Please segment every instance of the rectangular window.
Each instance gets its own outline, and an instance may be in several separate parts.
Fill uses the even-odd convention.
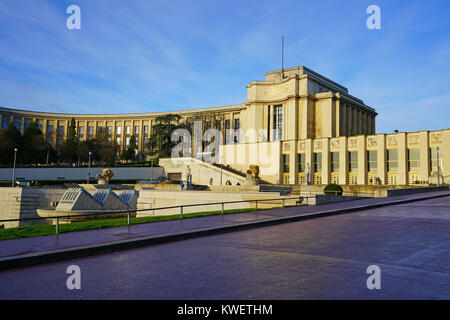
[[[80,134],[84,134],[84,126],[80,126],[78,132]]]
[[[377,151],[367,151],[368,167],[368,172],[372,173],[376,173],[377,171]]]
[[[225,121],[225,130],[226,128],[225,137],[225,142],[226,144],[231,143],[232,140],[231,139],[232,133],[228,131],[232,131],[230,129],[230,121],[231,120],[227,119]]]
[[[339,152],[331,152],[331,172],[336,173],[340,172],[339,171]]]
[[[122,132],[122,127],[120,126],[118,126],[116,132],[116,133],[120,135]]]
[[[127,147],[130,143],[130,137],[126,137],[126,145]]]
[[[119,137],[117,137],[117,141],[116,139],[118,145],[120,146],[121,144],[121,138]]]
[[[139,134],[139,126],[135,126],[134,128],[134,132],[135,134]]]
[[[298,172],[300,173],[304,173],[306,170],[306,166],[305,161],[306,163],[306,155],[303,153],[299,154],[298,155]]]
[[[221,121],[220,120],[216,120],[216,129],[220,130],[221,128]]]
[[[283,157],[283,173],[289,173],[290,171],[289,163],[290,159],[289,158],[289,154],[284,154]]]
[[[239,132],[240,126],[239,119],[234,119],[234,127],[235,133],[234,138],[234,142],[237,143],[240,141],[239,136]]]
[[[63,134],[64,132],[64,126],[59,126],[58,129],[59,134]]]
[[[48,125],[47,127],[47,131],[48,133],[52,133],[53,131],[53,125]]]
[[[130,126],[126,126],[126,134],[130,134],[131,132],[131,127]]]
[[[420,153],[419,149],[408,149],[408,172],[416,172],[420,171]]]
[[[357,172],[358,170],[358,152],[356,151],[352,152],[348,152],[348,162],[349,172]]]
[[[93,135],[94,131],[94,127],[92,126],[88,126],[88,133],[89,135]]]
[[[148,125],[144,125],[144,133],[147,134],[148,134]]]
[[[281,140],[283,137],[283,106],[281,105],[276,105],[274,106],[273,117],[273,128],[274,132],[273,137],[274,135],[274,140]]]
[[[20,127],[21,123],[17,121],[15,122],[14,123],[16,127],[16,128],[20,130]]]
[[[107,128],[107,132],[110,136],[112,133],[112,126],[108,126]]]
[[[322,153],[314,153],[313,156],[313,167],[314,173],[321,173],[322,171]]]
[[[430,168],[432,173],[434,172],[438,172],[438,166],[439,168],[439,172],[442,172],[443,168],[442,169],[443,164],[442,162],[443,156],[443,150],[440,148],[430,148]]]
[[[387,150],[387,171],[390,172],[398,172],[398,150],[394,149],[390,150]]]

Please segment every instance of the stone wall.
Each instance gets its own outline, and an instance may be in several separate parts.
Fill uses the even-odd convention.
[[[266,192],[262,193],[256,192],[224,192],[202,191],[189,191],[153,190],[141,190],[137,206],[138,209],[148,209],[173,206],[208,203],[225,202],[247,200],[251,200],[276,199],[280,198],[280,194],[275,192]],[[219,211],[222,207],[220,203],[214,205],[210,205],[187,207],[183,209],[183,214],[197,212]],[[138,212],[137,216],[169,215],[180,214],[180,208],[171,208],[173,209],[155,210],[151,210],[142,212]],[[241,202],[243,203],[225,204],[225,210],[249,208],[255,208],[255,202]],[[258,202],[258,208],[266,208],[281,207],[283,201],[279,200],[273,201],[264,201]],[[287,200],[285,205],[288,205]]]
[[[66,189],[47,189],[11,187],[12,188],[0,188],[0,220],[9,219],[16,219],[37,218],[38,217],[36,210],[40,208],[50,208],[53,203],[59,201]],[[48,220],[32,220],[26,221],[0,222],[0,224],[7,228],[29,225],[40,224],[47,224]]]

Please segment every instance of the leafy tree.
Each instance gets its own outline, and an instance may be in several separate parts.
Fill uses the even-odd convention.
[[[71,123],[68,129],[68,137],[63,143],[61,147],[61,155],[63,159],[63,160],[67,161],[72,164],[74,162],[79,158],[79,143],[76,131],[76,123],[74,118],[72,118]]]
[[[152,131],[148,141],[146,147],[150,155],[157,158],[170,157],[172,148],[177,144],[171,140],[172,133],[177,129],[181,128],[185,128],[185,125],[179,123],[181,116],[177,114],[168,114],[166,115],[160,116],[155,119],[155,123],[152,127]]]
[[[20,131],[16,128],[15,124],[11,122],[6,129],[3,129],[0,134],[0,163],[7,165],[13,165],[14,157],[14,149],[18,147],[18,151],[17,156],[19,160],[23,154],[22,145],[22,139]]]
[[[99,146],[99,153],[95,155],[97,160],[105,165],[114,165],[117,159],[117,155],[119,147],[114,141],[110,139],[110,137],[104,127],[99,127],[97,131],[97,142]]]
[[[133,134],[130,138],[130,142],[129,145],[125,151],[123,152],[122,157],[123,160],[131,160],[131,161],[135,160],[136,154],[137,145],[136,140],[136,138]]]
[[[38,127],[37,122],[33,122],[25,129],[23,137],[23,148],[22,146],[23,154],[23,159],[24,163],[28,164],[32,164],[43,163],[46,161],[46,156],[49,149],[49,145],[45,140],[43,136],[42,132]]]

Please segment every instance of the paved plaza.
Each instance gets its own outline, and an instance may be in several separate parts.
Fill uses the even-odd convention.
[[[158,245],[96,256],[0,272],[0,299],[6,299],[350,299],[450,299],[450,197],[439,198],[327,217]],[[81,268],[81,290],[68,290],[66,286],[66,268],[73,263]],[[369,265],[378,265],[381,270],[381,290],[369,290],[365,284],[369,275],[365,272]]]

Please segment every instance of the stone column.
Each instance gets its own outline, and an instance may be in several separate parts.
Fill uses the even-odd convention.
[[[373,116],[371,118],[371,123],[372,121],[371,126],[372,134],[376,134],[375,119],[377,117]]]
[[[450,141],[450,130],[442,130],[438,132],[440,132],[442,137],[442,142],[440,146],[440,150],[441,150],[440,154],[442,154],[442,161],[440,167],[442,171],[442,175],[444,176],[444,180],[443,183],[447,183],[447,185],[450,181],[450,149],[448,141]],[[444,142],[447,141],[447,143]]]
[[[305,141],[305,162],[306,170],[305,174],[308,173],[308,167],[309,169],[309,174],[310,184],[313,184],[313,148],[312,143],[313,145],[313,139],[308,139],[306,140]],[[305,175],[305,181],[308,182],[308,177],[309,176]]]
[[[273,117],[274,117],[273,113],[274,109],[273,105],[270,106],[269,121],[269,141],[274,141],[273,132]]]
[[[386,181],[387,175],[386,148],[386,138],[385,134],[380,134],[376,136],[377,138],[377,175],[381,180],[382,184],[386,185],[387,183],[387,179]]]
[[[347,129],[347,114],[345,105],[341,102],[340,109],[340,127],[339,136],[344,136],[348,133],[346,131]]]
[[[329,142],[330,144],[330,138],[323,138],[321,139],[322,143],[322,184],[326,185],[330,183],[330,147]]]
[[[398,146],[398,177],[397,184],[402,185],[407,185],[408,181],[408,176],[407,159],[408,159],[407,155],[408,151],[406,145],[406,133],[403,132],[401,133],[396,134]]]
[[[358,136],[357,140],[358,152],[358,184],[361,184],[366,185],[367,183],[367,161],[366,140],[366,136]]]
[[[139,140],[139,145],[138,149],[140,153],[141,152],[144,150],[144,139],[145,135],[144,130],[144,121],[142,118],[140,121],[140,128],[139,136],[140,142]]]
[[[352,136],[354,131],[354,125],[353,114],[354,116],[353,110],[351,106],[347,105],[348,121],[347,136]]]
[[[343,137],[339,138],[339,162],[340,160],[339,167],[340,172],[339,176],[339,180],[340,184],[344,184],[342,185],[348,184],[348,165],[347,167],[348,160],[347,139],[346,135]]]
[[[289,184],[294,184],[296,183],[297,173],[297,166],[298,161],[297,156],[297,144],[295,140],[290,140],[292,141],[287,141],[284,143],[289,143],[289,153],[290,161],[289,165],[290,169],[289,180]]]

